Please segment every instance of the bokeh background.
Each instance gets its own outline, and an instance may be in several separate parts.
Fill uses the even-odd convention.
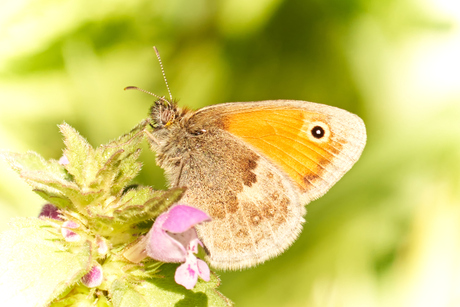
[[[219,272],[222,280],[221,291],[239,306],[405,306],[460,306],[460,3],[456,0],[132,0],[95,1],[80,0],[1,0],[0,8],[0,148],[21,151],[33,150],[48,158],[59,159],[63,146],[57,125],[64,121],[75,127],[95,146],[116,138],[145,118],[153,97],[136,91],[123,91],[124,86],[135,85],[162,95],[168,95],[152,45],[158,46],[172,93],[181,105],[196,108],[222,102],[273,99],[293,99],[313,101],[340,107],[355,113],[364,119],[368,130],[368,143],[361,158],[351,171],[322,198],[309,204],[304,231],[292,247],[282,255],[255,268],[237,272]],[[0,166],[0,229],[4,229],[12,216],[36,216],[43,202],[1,161]],[[163,173],[155,166],[153,154],[146,147],[141,157],[145,167],[136,181],[164,189]]]

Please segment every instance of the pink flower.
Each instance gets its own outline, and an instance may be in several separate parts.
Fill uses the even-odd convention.
[[[65,165],[69,164],[69,161],[65,154],[63,154],[59,160],[58,162],[60,163],[58,164]]]
[[[76,242],[80,240],[80,235],[69,229],[75,229],[79,227],[81,225],[73,221],[69,220],[67,221],[66,221],[62,224],[61,233],[66,241],[69,242]]]
[[[84,285],[90,288],[93,288],[98,286],[102,283],[103,279],[103,273],[102,268],[99,264],[95,264],[91,269],[85,276],[83,276],[81,280]]]
[[[45,204],[42,208],[40,213],[39,216],[40,217],[45,217],[54,219],[58,220],[62,220],[61,216],[60,218],[58,207],[55,206],[51,204]]]
[[[108,250],[108,246],[106,242],[106,241],[99,237],[98,239],[97,237],[96,243],[98,247],[97,251],[98,251],[99,254],[103,255],[107,254]]]
[[[209,216],[201,210],[185,205],[174,205],[169,211],[158,216],[152,228],[147,235],[147,241],[146,252],[152,258],[164,262],[182,262],[183,264],[178,267],[175,274],[175,281],[188,289],[192,289],[195,285],[199,275],[204,281],[209,281],[210,277],[210,270],[206,263],[202,260],[197,258],[194,254],[198,252],[198,244],[203,246],[202,242],[198,239],[194,225],[212,220]]]

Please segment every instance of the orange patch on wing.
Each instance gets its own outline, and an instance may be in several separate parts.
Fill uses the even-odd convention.
[[[225,130],[242,139],[256,148],[264,155],[273,161],[293,179],[304,192],[314,184],[314,180],[321,179],[322,174],[327,171],[327,166],[333,158],[339,144],[332,145],[331,142],[316,143],[310,140],[306,130],[309,122],[316,121],[320,115],[312,113],[299,109],[272,109],[270,110],[246,110],[242,112],[225,115],[223,119]]]

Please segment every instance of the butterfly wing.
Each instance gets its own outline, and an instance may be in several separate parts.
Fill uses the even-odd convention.
[[[190,125],[207,132],[192,147],[181,172],[179,183],[188,187],[183,200],[207,212],[214,220],[198,227],[199,235],[209,251],[208,259],[212,266],[225,269],[234,269],[252,266],[277,255],[291,245],[300,232],[306,203],[324,194],[357,160],[364,146],[366,137],[364,125],[357,116],[336,108],[302,101],[264,101],[260,102],[222,104],[200,109],[189,120]]]
[[[359,158],[366,143],[366,132],[364,123],[358,116],[336,107],[302,101],[282,100],[257,102],[231,103],[211,106],[200,110],[204,114],[210,112],[219,114],[220,118],[216,119],[224,130],[237,137],[254,148],[258,152],[272,161],[286,173],[294,182],[302,196],[302,201],[311,201],[321,196],[347,172]]]

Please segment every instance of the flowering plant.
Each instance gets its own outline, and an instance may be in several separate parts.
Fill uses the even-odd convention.
[[[202,211],[182,204],[173,206],[182,196],[183,189],[177,188],[166,191],[157,191],[145,186],[127,186],[142,168],[138,159],[146,121],[142,122],[129,133],[112,142],[94,149],[73,128],[66,124],[59,126],[64,136],[66,148],[62,159],[47,161],[32,151],[22,154],[2,152],[2,156],[10,165],[48,204],[44,206],[38,218],[16,218],[11,221],[9,229],[0,234],[0,290],[3,304],[7,306],[117,306],[159,306],[181,304],[193,306],[200,305],[227,306],[232,303],[215,289],[219,284],[219,279],[210,271],[205,262],[195,257],[201,243],[195,234],[194,225],[208,221],[209,217]]]

